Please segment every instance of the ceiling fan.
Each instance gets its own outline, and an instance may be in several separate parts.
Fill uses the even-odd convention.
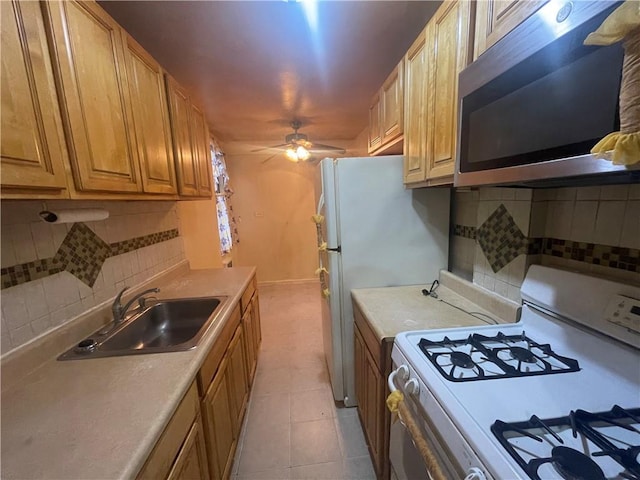
[[[300,121],[294,120],[290,124],[294,132],[285,136],[285,143],[278,145],[252,150],[252,152],[258,152],[268,150],[279,150],[283,152],[286,158],[293,162],[305,161],[309,161],[318,156],[337,154],[344,154],[346,150],[342,148],[309,141],[308,136],[298,132],[302,125]],[[273,155],[262,162],[264,163],[275,156]]]

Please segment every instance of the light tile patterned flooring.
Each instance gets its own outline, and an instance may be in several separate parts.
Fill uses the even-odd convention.
[[[263,338],[252,393],[232,471],[232,480],[265,479],[276,480],[319,479],[343,479],[374,480],[375,476],[357,414],[356,409],[337,407],[332,397],[322,344],[319,285],[315,284],[281,285],[260,287],[260,306]]]

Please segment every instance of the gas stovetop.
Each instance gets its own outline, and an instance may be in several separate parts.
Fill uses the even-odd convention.
[[[530,268],[521,291],[524,302],[519,323],[405,332],[396,336],[392,356],[395,367],[406,363],[410,373],[405,384],[417,384],[418,394],[409,394],[411,400],[420,404],[430,423],[447,432],[443,437],[459,465],[466,465],[466,451],[457,445],[466,442],[479,458],[487,478],[532,479],[604,478],[612,480],[640,479],[637,462],[640,455],[640,332],[640,288],[565,271],[535,265]],[[580,466],[596,463],[604,476],[595,468],[576,474],[563,466],[577,461]],[[496,428],[505,425],[502,437],[495,434]],[[613,320],[630,317],[624,324]]]
[[[606,480],[605,472],[618,471],[616,478],[640,479],[640,465],[637,460],[640,450],[640,408],[628,409],[615,405],[610,411],[594,413],[581,410],[572,411],[566,416],[542,420],[534,415],[527,421],[509,423],[498,420],[492,425],[491,430],[511,456],[518,463],[531,479],[538,480],[557,475],[567,479]]]
[[[419,347],[443,377],[448,380],[456,382],[485,380],[573,372],[580,370],[578,360],[556,354],[549,344],[540,344],[527,337],[524,331],[520,334],[506,335],[500,331],[491,337],[479,334],[472,334],[463,339],[452,340],[447,336],[438,341],[422,338],[419,343]]]

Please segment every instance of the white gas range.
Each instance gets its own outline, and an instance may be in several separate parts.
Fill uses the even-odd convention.
[[[407,332],[396,337],[392,353],[394,368],[389,380],[389,388],[400,389],[433,458],[437,459],[440,478],[499,479],[640,479],[640,288],[542,266],[531,266],[521,290],[524,304],[520,321],[514,324]],[[392,479],[438,477],[421,462],[415,462],[417,452],[407,440],[408,433],[399,423],[393,426],[390,449]]]

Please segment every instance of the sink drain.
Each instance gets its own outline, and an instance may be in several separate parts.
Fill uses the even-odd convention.
[[[90,338],[82,341],[73,349],[77,353],[84,354],[93,352],[96,348],[97,346],[97,342]]]

